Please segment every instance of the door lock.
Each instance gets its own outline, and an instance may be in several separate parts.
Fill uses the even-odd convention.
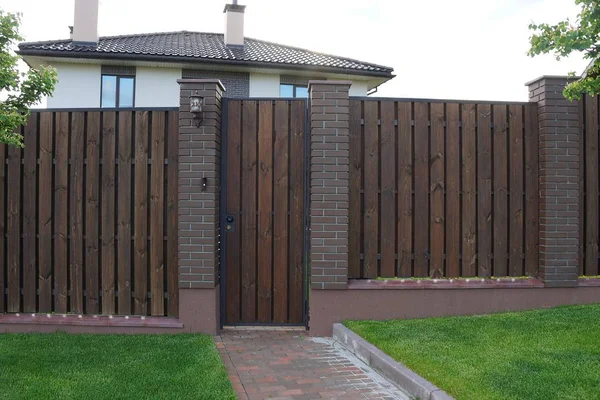
[[[227,232],[235,232],[235,226],[234,221],[235,223],[235,217],[232,215],[227,215],[226,218],[226,224],[225,228]]]

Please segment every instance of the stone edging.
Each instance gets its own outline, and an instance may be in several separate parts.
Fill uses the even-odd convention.
[[[404,365],[396,361],[380,350],[340,323],[333,324],[333,338],[357,357],[389,380],[411,396],[421,400],[454,400],[454,398]]]

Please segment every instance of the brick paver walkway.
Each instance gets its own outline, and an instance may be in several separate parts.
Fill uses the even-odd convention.
[[[330,339],[308,337],[304,331],[265,330],[225,330],[215,340],[234,387],[240,399],[366,399],[408,399],[404,394]]]

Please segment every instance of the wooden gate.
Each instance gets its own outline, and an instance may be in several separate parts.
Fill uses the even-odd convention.
[[[273,100],[227,99],[224,111],[222,183],[222,205],[223,246],[221,254],[223,282],[224,324],[248,323],[301,324],[304,320],[304,269],[303,265],[305,213],[305,152],[306,100]]]

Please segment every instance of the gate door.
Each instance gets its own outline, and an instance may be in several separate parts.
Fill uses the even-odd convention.
[[[279,100],[226,99],[227,104],[224,110],[224,142],[222,196],[222,233],[223,237],[222,262],[223,268],[221,282],[225,284],[223,296],[225,324],[302,324],[304,320],[304,275],[303,271],[304,233],[305,154],[304,141],[305,136],[306,100]]]

